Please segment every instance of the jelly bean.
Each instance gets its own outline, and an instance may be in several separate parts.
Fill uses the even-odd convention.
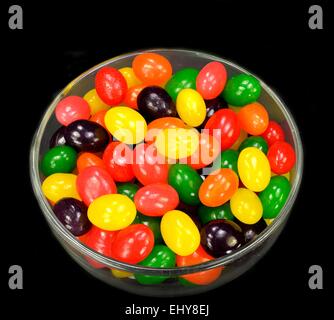
[[[168,177],[168,164],[161,162],[165,159],[159,159],[155,145],[149,145],[144,143],[142,144],[138,144],[134,150],[133,156],[134,160],[132,166],[133,171],[136,178],[144,185],[161,182],[162,183],[167,183]]]
[[[107,129],[104,121],[105,115],[107,111],[108,110],[102,110],[100,111],[99,111],[93,115],[90,119],[90,121],[94,122],[100,125],[106,129]]]
[[[110,258],[112,257],[111,252],[111,245],[115,239],[118,232],[116,231],[111,231],[103,230],[93,225],[89,231],[84,235],[79,238],[81,242],[85,244],[88,247],[105,256]],[[86,260],[95,268],[104,268],[104,265],[86,256]]]
[[[226,109],[221,109],[216,112],[208,121],[204,127],[209,131],[209,134],[213,135],[221,144],[221,151],[229,148],[235,143],[239,136],[240,132],[240,127],[238,118],[236,114],[232,110]]]
[[[156,138],[155,144],[157,148],[158,153],[163,156],[167,158],[174,159],[179,159],[186,158],[190,156],[195,153],[199,146],[199,134],[196,129],[172,128],[167,128],[169,129],[164,129],[159,132]]]
[[[78,175],[76,183],[78,192],[84,203],[88,206],[97,198],[103,195],[115,193],[117,192],[117,189],[113,179],[107,171],[107,170],[101,167],[94,166],[90,166],[82,170]]]
[[[106,194],[97,198],[89,205],[88,210],[88,217],[91,222],[96,226],[104,230],[112,231],[116,231],[125,228],[131,224],[135,218],[136,214],[136,208],[132,200],[127,197],[127,196],[119,194]]]
[[[55,114],[58,122],[65,126],[67,126],[71,123],[77,120],[83,119],[85,120],[89,119],[90,115],[90,109],[87,101],[82,98],[78,96],[68,96],[60,101],[57,105],[55,110]]]
[[[188,88],[189,89],[182,89],[179,93],[176,100],[176,109],[179,116],[185,123],[192,127],[196,127],[202,124],[206,117],[206,106],[204,101],[200,94],[196,90]]]
[[[199,70],[194,68],[184,68],[175,73],[172,77],[166,84],[165,88],[168,93],[171,97],[174,102],[176,102],[177,96],[180,91],[187,88],[196,89],[196,79],[199,72]]]
[[[127,93],[126,94],[123,103],[127,106],[134,109],[138,109],[137,99],[140,92],[148,85],[144,84],[138,84],[140,85],[136,85],[128,89]]]
[[[181,277],[179,277],[178,280],[178,282],[182,285],[186,287],[196,287],[197,285],[188,281],[185,279]]]
[[[172,67],[170,63],[166,58],[161,55],[154,53],[143,53],[136,56],[133,61],[132,66],[134,72],[137,77],[142,81],[147,84],[154,85],[162,85],[166,83],[170,79],[172,75]]]
[[[57,130],[52,136],[49,143],[49,147],[50,149],[53,148],[57,146],[61,146],[66,144],[65,135],[66,126],[62,126],[57,129]]]
[[[213,256],[217,258],[231,253],[240,247],[244,242],[243,235],[240,228],[237,224],[232,221],[223,219],[221,220],[215,220],[210,222],[203,227],[201,231],[201,243],[208,253]]]
[[[139,186],[135,184],[131,183],[121,183],[117,185],[117,193],[128,196],[132,201],[134,201],[134,197],[136,193],[139,189]]]
[[[95,84],[96,92],[103,102],[110,106],[115,106],[119,104],[124,100],[128,87],[125,79],[123,75],[116,69],[112,67],[102,67],[97,73],[95,77]]]
[[[89,231],[91,227],[91,224],[87,216],[87,208],[84,203],[74,198],[63,198],[54,205],[53,210],[55,214],[61,223],[75,236],[81,236]]]
[[[268,126],[269,120],[269,116],[267,111],[263,105],[257,102],[255,102],[245,106],[241,108],[240,112],[238,113],[238,117],[240,122],[241,128],[251,135],[260,135],[264,133]]]
[[[238,160],[239,152],[236,151],[231,149],[227,149],[221,153],[221,168],[227,168],[232,169],[237,175],[238,173],[238,168],[237,164]]]
[[[182,256],[176,255],[176,265],[179,267],[185,267],[189,266],[196,265],[210,261],[214,259],[213,257],[206,253],[202,246],[200,244],[196,251],[190,255],[186,256]],[[219,277],[222,271],[222,267],[217,268],[204,271],[198,272],[181,276],[184,279],[194,284],[199,285],[207,285],[216,281]]]
[[[138,220],[137,224],[138,223],[143,224],[149,227],[152,231],[154,235],[154,239],[155,243],[161,243],[162,241],[162,237],[160,228],[161,218],[159,217],[153,217],[147,216],[139,213],[137,214]]]
[[[240,227],[241,227],[244,237],[245,243],[249,242],[257,237],[267,226],[267,225],[264,219],[260,219],[257,223],[253,224],[245,224],[239,221],[237,222]]]
[[[240,133],[238,138],[230,148],[234,150],[238,150],[240,145],[248,136],[247,132],[243,131],[241,128]]]
[[[269,185],[259,194],[259,195],[263,208],[263,217],[266,219],[273,219],[278,215],[285,204],[289,195],[291,188],[289,181],[285,177],[281,176],[275,176],[271,178]]]
[[[123,230],[119,231],[116,237],[111,246],[111,253],[113,258],[120,261],[132,264],[136,264],[144,260],[151,252],[154,246],[154,237],[153,233],[150,228],[142,224],[135,224],[129,226]]]
[[[258,196],[253,191],[243,188],[239,188],[232,197],[230,201],[231,210],[234,216],[240,221],[246,224],[254,224],[258,222],[262,217],[263,212],[263,208],[260,200]]]
[[[90,109],[90,113],[91,115],[95,115],[97,112],[105,110],[107,110],[111,107],[108,104],[104,103],[98,95],[95,88],[89,91],[84,95],[84,99],[86,100],[89,105]]]
[[[285,136],[284,132],[282,128],[277,122],[273,121],[269,121],[267,128],[262,134],[261,136],[265,139],[269,147],[274,143],[278,141],[283,141],[285,140]]]
[[[272,171],[277,174],[284,174],[288,172],[292,169],[294,165],[296,160],[296,156],[294,150],[290,144],[284,141],[278,141],[273,144],[270,147],[267,155],[270,165]]]
[[[289,182],[290,180],[290,172],[288,172],[286,173],[279,176],[281,176],[285,177]],[[278,175],[276,173],[272,172],[271,171],[271,175],[272,177]]]
[[[175,266],[176,261],[175,254],[169,248],[164,245],[155,245],[150,255],[138,264],[147,267],[162,268],[171,268]],[[167,279],[168,279],[168,276],[155,276],[140,274],[135,274],[135,279],[141,284],[148,285],[157,284],[161,283]]]
[[[268,226],[275,220],[273,219],[264,219],[265,223],[266,221],[267,226]]]
[[[209,207],[202,205],[199,207],[198,211],[198,215],[203,225],[206,224],[210,221],[224,219],[231,220],[235,219],[231,211],[229,203],[224,203],[226,204],[220,206],[214,207]]]
[[[137,85],[141,84],[141,82],[136,76],[132,68],[130,67],[126,67],[119,69],[119,71],[122,74],[126,81],[128,89],[129,88],[130,88]]]
[[[200,176],[196,171],[196,170],[185,164],[175,164],[170,167],[168,175],[168,182],[178,193],[181,200],[185,203],[191,205],[196,205],[200,203],[198,195],[198,192],[203,181]]]
[[[257,100],[261,93],[261,86],[259,81],[254,77],[250,75],[244,74],[239,74],[228,79],[222,94],[227,103],[233,106],[243,106],[247,104],[251,103]]]
[[[176,108],[174,103],[171,98],[166,91],[162,88],[158,86],[147,86],[140,92],[137,98],[137,102],[138,108],[142,115],[147,119],[157,119],[163,117],[176,117],[177,115]]]
[[[76,188],[76,184],[77,176],[73,174],[69,173],[56,173],[49,176],[43,181],[42,186],[42,191],[46,198],[52,202],[55,203],[61,199],[67,197],[76,199],[81,200]]]
[[[41,164],[41,170],[45,176],[48,176],[55,173],[69,173],[73,171],[75,167],[76,163],[77,152],[72,148],[68,146],[65,145],[61,146],[57,146],[49,150],[43,157]]]
[[[227,202],[232,196],[238,188],[239,183],[237,174],[232,170],[227,168],[223,168],[215,171],[210,174],[204,181],[201,186],[199,190],[199,198],[202,203],[203,204],[209,207],[215,207],[220,206]]]
[[[145,119],[136,111],[128,107],[113,107],[106,113],[105,118],[105,123],[107,128],[112,135],[118,140],[127,144],[136,144],[142,141],[146,134],[147,129],[147,125]]]
[[[165,183],[154,183],[143,187],[138,190],[134,198],[135,205],[138,211],[145,215],[152,216],[162,216],[168,211],[172,210],[176,208],[179,202],[179,198],[178,194],[174,188],[169,185]]]
[[[171,128],[169,129],[182,128],[186,128],[186,126],[184,122],[180,119],[175,117],[164,117],[162,118],[156,119],[149,123],[147,129],[147,133],[145,137],[145,141],[149,143],[150,142],[154,142],[156,138],[156,137],[161,130]]]
[[[247,138],[240,144],[239,148],[239,152],[248,147],[253,147],[257,148],[263,152],[265,154],[267,154],[268,150],[268,146],[266,140],[260,136],[252,136]]]
[[[253,147],[249,147],[242,150],[239,155],[238,162],[238,168],[239,176],[245,187],[255,192],[260,192],[266,188],[270,181],[271,174],[269,162],[266,156],[262,151],[257,148]]]
[[[168,247],[175,253],[181,256],[187,256],[191,254],[196,251],[200,243],[200,235],[198,230],[195,224],[189,216],[183,212],[178,210],[173,210],[166,213],[163,217],[161,223],[161,232],[163,239]]]
[[[202,126],[199,126],[204,128],[206,123],[210,117],[211,118],[214,114],[215,112],[219,110],[227,107],[227,104],[221,96],[217,97],[217,98],[209,100],[205,100],[206,110],[206,117],[204,121],[201,125]]]
[[[191,156],[187,158],[185,162],[193,168],[197,170],[205,167],[209,165],[216,159],[220,152],[220,144],[218,140],[214,137],[208,134],[204,133],[200,133],[199,138],[199,146],[195,152]],[[182,162],[183,159],[179,161]]]
[[[120,279],[132,277],[134,275],[131,273],[126,271],[114,269],[111,270],[113,276]]]
[[[214,61],[205,65],[200,71],[197,77],[196,82],[196,90],[201,94],[204,99],[213,99],[217,97],[223,90],[225,86],[227,78],[227,72],[225,67],[221,62]]]
[[[107,145],[109,141],[109,135],[107,131],[100,125],[94,122],[86,120],[78,120],[68,125],[66,129],[65,134],[66,143],[70,146],[80,151],[97,152],[104,150]]]
[[[77,160],[77,165],[78,173],[81,173],[84,169],[88,167],[95,166],[100,167],[106,169],[106,167],[102,159],[96,155],[92,153],[86,152],[84,152],[80,154]]]
[[[107,170],[113,179],[118,182],[126,182],[130,181],[135,177],[132,166],[133,156],[133,152],[130,147],[123,143],[114,141],[109,144],[105,150],[103,154],[103,161],[105,164]]]

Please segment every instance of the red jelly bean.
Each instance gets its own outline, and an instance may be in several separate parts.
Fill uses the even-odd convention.
[[[296,159],[295,153],[293,147],[288,143],[284,141],[278,141],[271,145],[267,153],[267,157],[269,161],[272,172],[273,172],[279,175],[287,173],[291,170],[295,163]]]
[[[97,72],[95,80],[95,84],[97,93],[100,98],[104,102],[108,105],[113,106],[120,104],[124,100],[127,90],[127,84],[125,79],[123,75],[116,69],[112,67],[103,67]]]
[[[128,89],[124,99],[124,104],[129,107],[136,109],[138,109],[137,100],[137,98],[139,94],[147,85],[145,84],[138,84],[140,85],[136,85]]]
[[[97,198],[103,195],[117,193],[117,189],[113,179],[107,171],[101,167],[91,166],[92,167],[87,167],[78,174],[76,182],[78,192],[81,198],[88,207],[92,201]]]
[[[93,153],[85,152],[84,152],[80,154],[77,160],[77,169],[80,174],[85,168],[93,166],[97,166],[106,169],[105,165],[102,159]]]
[[[108,110],[102,110],[93,115],[90,119],[90,121],[92,121],[101,125],[102,126],[107,130],[104,119],[105,115],[107,111]]]
[[[285,140],[285,136],[284,132],[282,128],[277,122],[273,121],[269,121],[268,127],[267,128],[265,132],[261,135],[266,141],[269,147],[273,144],[278,141],[283,141]]]
[[[163,183],[155,183],[143,187],[139,189],[135,195],[134,200],[137,210],[143,214],[149,216],[160,216],[164,215],[167,211],[174,210],[178,206],[179,202],[179,198],[178,194],[174,188],[167,184]]]
[[[143,224],[133,224],[118,232],[115,239],[112,243],[111,248],[111,254],[114,259],[124,262],[134,264],[138,263],[143,260],[149,255],[153,248],[154,244],[154,234],[150,228]]]

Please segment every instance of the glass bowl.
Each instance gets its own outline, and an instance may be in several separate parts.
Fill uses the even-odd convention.
[[[285,131],[286,139],[293,147],[296,153],[296,162],[291,174],[291,191],[286,203],[277,217],[257,238],[230,254],[205,263],[187,267],[180,267],[160,269],[128,264],[117,261],[97,253],[77,240],[56,218],[50,205],[41,190],[41,174],[39,170],[39,165],[42,155],[47,151],[50,138],[60,125],[54,115],[54,110],[58,102],[63,98],[69,95],[81,96],[94,87],[94,79],[97,72],[101,67],[110,66],[118,69],[124,67],[131,66],[133,60],[136,55],[145,51],[138,51],[115,57],[100,64],[90,69],[76,78],[61,91],[48,107],[34,136],[30,152],[30,173],[33,189],[43,214],[56,238],[67,252],[78,264],[95,277],[114,287],[139,295],[167,297],[188,295],[201,293],[218,287],[238,277],[254,265],[267,251],[273,244],[281,232],[288,218],[297,195],[301,181],[303,164],[303,154],[302,145],[298,129],[290,112],[276,93],[257,77],[261,81],[262,91],[259,101],[267,107],[270,117],[280,123]],[[252,74],[236,64],[216,56],[201,52],[177,49],[155,49],[146,51],[159,53],[169,59],[173,67],[173,72],[186,67],[201,68],[210,61],[220,61],[225,65],[229,77],[241,73]],[[186,285],[179,280],[181,275],[205,271],[219,267],[224,267],[218,279],[209,285]],[[155,285],[141,285],[133,278],[118,278],[113,275],[110,269],[115,269],[127,272],[170,277],[165,282]],[[105,268],[95,269],[91,263],[92,259],[103,264]]]

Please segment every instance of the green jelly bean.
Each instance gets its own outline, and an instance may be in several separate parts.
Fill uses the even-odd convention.
[[[140,218],[140,214],[137,210],[137,212],[136,216],[134,220],[131,224],[141,224],[142,223]]]
[[[199,189],[203,181],[199,174],[198,174],[196,170],[185,164],[175,164],[170,167],[168,177],[168,182],[178,193],[181,201],[189,205],[198,205],[200,202],[198,194]]]
[[[269,185],[263,190],[263,191],[259,193],[259,197],[261,201],[263,208],[263,219],[272,219],[276,217],[279,213],[284,205],[287,199],[290,192],[291,188],[289,181],[283,176],[275,176],[271,178]]]
[[[63,145],[61,146],[57,146],[49,150],[44,156],[41,163],[41,169],[42,173],[46,176],[56,173],[71,173],[76,166],[77,152],[73,148],[68,146]]]
[[[179,283],[180,283],[184,286],[188,287],[192,287],[199,286],[181,277],[178,278]]]
[[[149,256],[139,263],[139,265],[144,266],[158,268],[171,268],[175,266],[176,262],[176,258],[175,253],[170,250],[167,246],[163,245],[156,245],[153,249]],[[166,276],[155,276],[140,274],[135,274],[136,280],[141,284],[148,285],[161,283],[170,277]]]
[[[133,202],[134,198],[134,197],[139,188],[139,186],[135,184],[131,183],[121,183],[117,184],[117,192],[120,194],[128,196]]]
[[[194,68],[184,68],[175,73],[172,77],[167,83],[165,87],[165,89],[169,95],[170,95],[174,102],[175,102],[178,94],[181,90],[187,88],[196,89],[196,79],[199,72],[200,71]]]
[[[198,215],[203,225],[206,224],[211,221],[220,219],[233,220],[234,218],[230,208],[230,203],[226,203],[222,205],[217,207],[209,207],[202,205],[199,207],[198,211]]]
[[[239,153],[238,152],[238,151],[230,149],[227,149],[221,153],[221,168],[227,168],[232,169],[237,175],[238,173],[238,165],[237,167]]]
[[[250,103],[255,102],[259,98],[261,91],[261,86],[259,81],[254,77],[250,75],[244,74],[239,74],[239,75],[231,77],[227,82],[222,94],[223,97],[227,103],[233,106],[243,106]]]
[[[266,141],[263,137],[259,136],[252,136],[247,138],[240,144],[239,148],[239,152],[240,152],[244,149],[250,147],[254,147],[259,149],[265,154],[267,154],[268,150],[268,145]]]
[[[138,217],[138,223],[144,224],[145,225],[151,229],[154,235],[155,244],[156,243],[162,243],[162,237],[160,227],[161,218],[159,217],[153,217],[144,215],[138,212],[136,218]]]

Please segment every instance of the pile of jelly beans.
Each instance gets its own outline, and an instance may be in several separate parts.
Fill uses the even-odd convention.
[[[52,206],[56,217],[82,243],[103,255],[126,263],[159,268],[169,268],[196,265],[231,253],[259,235],[280,212],[290,193],[290,172],[295,162],[294,148],[285,140],[284,132],[279,123],[271,120],[265,107],[258,100],[261,94],[261,84],[253,75],[243,74],[229,77],[223,63],[212,61],[199,70],[192,67],[181,69],[174,73],[170,61],[157,53],[141,53],[134,58],[132,65],[118,70],[112,67],[102,67],[96,73],[95,86],[83,96],[67,96],[56,105],[55,116],[61,126],[52,136],[49,149],[42,158],[40,166],[43,177],[42,191]],[[206,285],[212,283],[224,272],[222,267],[182,276],[178,279],[183,285]],[[111,270],[113,277],[134,279],[142,285],[163,283],[168,277],[129,273],[118,270]],[[107,267],[86,257],[94,269]]]

